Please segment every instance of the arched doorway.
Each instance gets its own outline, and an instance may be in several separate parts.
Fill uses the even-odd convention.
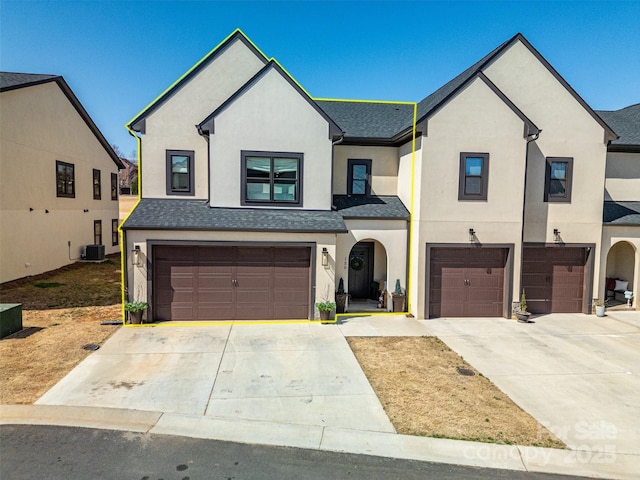
[[[357,242],[351,249],[348,260],[348,291],[352,300],[370,300],[377,301],[387,279],[387,257],[385,248],[380,242],[370,239]]]
[[[632,290],[635,282],[635,273],[634,269],[635,263],[635,249],[631,244],[625,241],[619,241],[611,247],[607,255],[606,276],[609,283],[616,279],[620,282],[627,282],[626,290]],[[625,301],[618,294],[613,296],[613,301],[617,303]],[[612,292],[607,285],[607,292],[604,293],[612,296]]]

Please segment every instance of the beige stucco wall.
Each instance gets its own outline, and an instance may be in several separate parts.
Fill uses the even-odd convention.
[[[607,152],[606,174],[605,187],[605,200],[624,201],[640,201],[640,153]]]
[[[520,245],[526,141],[523,137],[523,121],[481,80],[477,79],[430,118],[428,124],[428,136],[422,138],[421,155],[419,216],[415,218],[417,233],[415,237],[414,266],[417,270],[415,294],[417,299],[411,306],[411,312],[419,318],[424,317],[424,287],[426,252],[426,243],[455,243],[470,244],[468,231],[472,227],[476,232],[477,240],[483,244],[509,244]],[[489,153],[488,201],[458,201],[460,152]],[[519,278],[520,248],[514,250],[515,278]]]
[[[350,219],[344,221],[350,233],[337,235],[335,266],[335,277],[338,281],[341,277],[344,279],[345,289],[348,289],[349,255],[354,245],[361,241],[375,241],[374,262],[374,281],[386,280],[391,291],[395,285],[395,279],[400,278],[402,287],[406,289],[407,275],[407,237],[408,233],[407,222],[403,220]],[[387,302],[389,309],[393,309],[391,303]]]
[[[94,220],[102,220],[103,242],[107,254],[119,251],[119,246],[111,246],[111,221],[118,218],[118,202],[111,200],[111,173],[117,174],[118,168],[55,82],[43,84],[0,93],[0,282],[38,274],[72,263],[79,258],[86,245],[94,243],[93,230]],[[60,198],[56,196],[56,159],[75,165],[75,198]],[[101,200],[93,200],[93,168],[101,170]]]
[[[147,241],[168,241],[176,244],[194,242],[229,242],[240,245],[244,242],[254,242],[267,245],[271,243],[282,244],[308,243],[316,245],[316,258],[311,260],[315,263],[315,303],[327,299],[333,301],[336,284],[335,278],[336,234],[300,234],[260,232],[221,232],[183,231],[179,232],[163,231],[135,231],[127,231],[127,253],[139,245],[141,253],[141,266],[134,266],[130,254],[127,259],[127,300],[146,301],[152,306],[151,294],[148,290],[148,281],[151,281],[150,273],[147,269],[147,261],[151,261],[151,253]],[[330,261],[327,267],[322,266],[322,248],[327,248]]]
[[[341,145],[337,145],[334,150],[334,167],[333,190],[334,194],[344,195],[347,193],[348,159],[363,159],[372,160],[371,177],[371,195],[397,195],[398,181],[399,156],[397,147],[353,146]]]
[[[630,288],[633,292],[634,300],[634,308],[637,309],[640,292],[640,227],[636,226],[604,226],[602,233],[602,255],[600,256],[599,281],[599,287],[594,289],[593,298],[605,298],[605,279],[608,274],[615,274],[630,282]],[[626,242],[633,249],[633,258],[629,256],[625,257],[620,264],[620,268],[613,268],[613,264],[616,262],[615,253],[615,249],[612,257],[609,257],[609,253],[612,247],[618,245],[622,242]]]
[[[332,143],[329,137],[329,124],[297,90],[275,69],[271,69],[215,118],[215,133],[210,135],[211,177],[211,204],[215,206],[236,207],[241,205],[241,150],[304,153],[302,182],[303,202],[302,208],[325,210],[331,209],[331,155]]]
[[[148,198],[166,198],[166,150],[193,150],[195,154],[195,196],[186,198],[208,198],[208,159],[206,139],[198,135],[195,125],[201,122],[265,65],[242,41],[236,39],[210,63],[187,82],[146,119],[146,133],[142,136],[142,159],[141,164],[142,196]]]

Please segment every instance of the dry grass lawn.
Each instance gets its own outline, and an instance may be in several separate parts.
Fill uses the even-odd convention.
[[[119,326],[101,325],[102,321],[121,320],[120,261],[119,255],[112,255],[103,263],[76,263],[52,272],[0,285],[0,303],[23,303],[23,330],[0,340],[0,404],[29,404],[34,402],[91,352],[82,348],[86,344],[101,345]]]
[[[351,337],[347,340],[398,433],[414,435],[470,440],[484,442],[565,448],[564,444],[519,407],[494,385],[436,337]],[[457,368],[471,370],[476,375],[468,376],[459,374]]]

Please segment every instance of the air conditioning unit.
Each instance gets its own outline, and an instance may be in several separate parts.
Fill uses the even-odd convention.
[[[105,256],[105,245],[87,245],[85,252],[85,260],[104,260]]]

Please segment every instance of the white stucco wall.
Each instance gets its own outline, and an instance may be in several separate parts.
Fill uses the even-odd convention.
[[[241,205],[241,151],[290,152],[304,154],[302,183],[303,204],[300,208],[308,209],[327,210],[331,208],[331,155],[332,143],[329,137],[329,124],[297,90],[275,69],[271,69],[215,118],[215,133],[210,135],[211,177],[211,202],[212,206],[236,207]],[[273,205],[267,208],[278,207]]]
[[[605,200],[624,201],[640,201],[640,153],[607,152],[606,174],[605,187]]]
[[[118,252],[120,247],[111,245],[111,220],[119,218],[118,201],[111,200],[111,173],[117,174],[118,168],[93,133],[54,81],[40,85],[2,92],[0,99],[0,283],[53,270],[78,260],[86,245],[94,243],[93,230],[95,220],[102,220],[103,242],[107,254]],[[56,160],[75,165],[75,198],[56,197]],[[93,169],[101,170],[101,200],[93,200]]]
[[[148,198],[166,198],[166,150],[193,150],[195,154],[195,196],[186,198],[208,198],[208,147],[206,139],[199,135],[195,126],[201,122],[263,67],[264,62],[240,40],[236,39],[160,106],[146,118],[146,133],[142,136],[142,158],[141,162],[142,196]]]
[[[336,235],[323,233],[311,234],[298,233],[293,236],[289,233],[251,232],[221,232],[183,231],[179,232],[131,230],[127,232],[127,284],[128,300],[145,301],[152,305],[151,292],[148,291],[148,281],[151,281],[151,273],[147,268],[147,262],[152,260],[147,241],[167,241],[168,243],[183,244],[207,242],[228,242],[241,246],[243,242],[254,242],[267,245],[272,243],[277,244],[284,244],[307,243],[316,245],[316,257],[311,259],[315,264],[315,278],[312,283],[316,286],[311,299],[315,302],[323,301],[327,298],[333,301],[336,284],[335,278]],[[142,261],[140,266],[133,266],[130,253],[136,246],[140,247]],[[326,247],[329,254],[329,267],[322,266],[322,249]]]
[[[397,195],[398,181],[399,156],[397,147],[355,146],[341,145],[337,145],[334,150],[334,165],[333,194],[347,195],[348,164],[348,159],[366,159],[372,161],[371,176],[371,195]]]

